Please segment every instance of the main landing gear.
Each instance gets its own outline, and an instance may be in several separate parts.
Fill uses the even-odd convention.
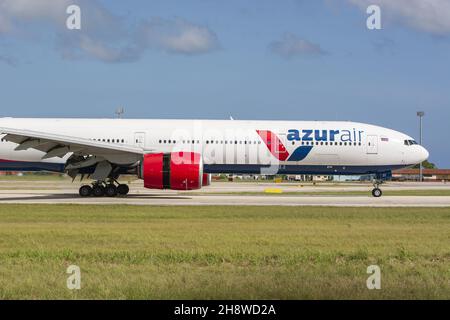
[[[97,181],[90,185],[84,185],[80,187],[79,191],[79,195],[83,197],[93,196],[96,197],[100,197],[105,196],[110,197],[114,197],[118,195],[127,195],[129,191],[128,185],[124,184],[120,184],[115,180],[111,180],[107,182],[105,181]]]

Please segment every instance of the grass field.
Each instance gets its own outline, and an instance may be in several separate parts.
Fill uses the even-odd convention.
[[[129,206],[48,205],[0,205],[0,298],[63,299],[105,298],[134,299],[224,298],[275,299],[402,298],[427,298],[450,299],[450,208],[342,208],[310,207],[159,207]],[[366,286],[366,269],[372,263],[381,267],[381,290],[368,290]],[[81,268],[81,290],[68,290],[66,286],[66,268],[73,263]]]

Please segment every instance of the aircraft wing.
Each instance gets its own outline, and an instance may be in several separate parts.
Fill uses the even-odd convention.
[[[43,132],[33,131],[29,130],[0,127],[0,133],[7,134],[2,138],[8,141],[13,142],[18,144],[15,150],[26,150],[30,148],[45,152],[43,159],[55,157],[63,157],[70,152],[87,155],[109,155],[118,154],[140,155],[149,151],[136,146],[132,146],[119,143],[109,143],[82,138]]]

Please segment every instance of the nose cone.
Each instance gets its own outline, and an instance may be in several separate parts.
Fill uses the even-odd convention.
[[[420,150],[418,151],[420,159],[422,159],[418,162],[422,162],[428,159],[429,157],[429,153],[424,147],[420,146]]]
[[[420,145],[414,145],[407,147],[408,152],[405,153],[405,159],[406,163],[413,165],[414,164],[418,164],[428,159],[429,155],[429,153],[425,148]]]

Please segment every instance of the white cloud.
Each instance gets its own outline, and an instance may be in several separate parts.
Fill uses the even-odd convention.
[[[56,41],[54,46],[59,54],[65,59],[95,59],[110,63],[137,61],[147,49],[161,49],[170,53],[179,53],[192,55],[211,51],[219,47],[217,37],[209,28],[191,23],[181,19],[169,20],[158,18],[148,21],[142,21],[135,24],[128,23],[125,19],[112,13],[97,0],[0,0],[0,34],[25,40],[30,42],[30,35],[43,34],[48,34],[48,25],[54,30]],[[68,30],[65,23],[67,18],[66,8],[73,3],[80,6],[82,19],[81,30]]]
[[[382,19],[386,18],[389,21],[399,22],[406,25],[421,31],[427,32],[436,35],[446,35],[450,34],[450,0],[347,0],[351,3],[360,7],[364,10],[371,4],[376,4],[381,7]]]
[[[142,49],[137,49],[129,45],[112,45],[102,40],[83,35],[78,35],[71,38],[60,36],[57,41],[56,48],[63,58],[69,60],[78,60],[87,58],[87,57],[110,63],[131,62],[136,61],[142,56]]]
[[[56,1],[52,0],[41,0],[37,1],[29,0],[0,0],[0,7],[1,17],[4,23],[7,23],[10,27],[10,31],[15,27],[13,22],[27,22],[39,20],[45,20],[53,22],[60,22],[65,20],[65,11],[67,6],[71,4],[74,1],[66,0],[60,0]]]
[[[293,34],[287,33],[283,35],[281,40],[274,41],[269,44],[269,50],[273,53],[278,55],[284,58],[291,58],[299,56],[314,56],[323,55],[327,53],[317,44],[311,42],[305,39],[300,38]]]
[[[163,50],[170,53],[187,54],[198,54],[208,52],[219,48],[219,43],[216,35],[208,27],[193,24],[181,19],[169,20],[156,18],[151,21],[147,21],[141,24],[139,32],[140,41],[142,45]]]

